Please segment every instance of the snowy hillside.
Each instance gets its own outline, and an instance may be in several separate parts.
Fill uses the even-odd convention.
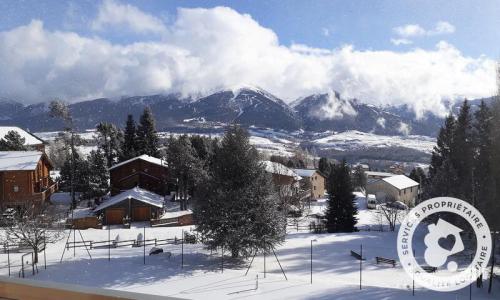
[[[401,147],[409,148],[430,154],[436,142],[435,138],[424,136],[415,135],[403,136],[388,136],[362,132],[358,131],[346,131],[340,133],[332,134],[312,140],[312,143],[322,148],[330,148],[343,151],[352,150],[357,150],[367,148],[378,148]]]

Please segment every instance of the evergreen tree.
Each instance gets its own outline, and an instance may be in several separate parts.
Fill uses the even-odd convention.
[[[137,156],[137,152],[139,147],[137,144],[137,127],[135,122],[133,118],[133,115],[129,114],[127,118],[124,135],[123,143],[121,148],[120,157],[120,161],[125,161],[133,158]]]
[[[353,181],[353,187],[361,189],[363,191],[365,191],[366,188],[367,178],[362,166],[361,165],[357,165],[354,169],[352,177]]]
[[[261,250],[268,251],[284,240],[286,223],[285,215],[279,210],[277,201],[273,197],[273,189],[270,176],[265,170],[263,165],[259,160],[258,151],[250,144],[248,132],[233,124],[227,130],[219,146],[215,148],[214,156],[207,179],[204,183],[200,185],[201,189],[197,195],[198,199],[195,209],[195,218],[198,224],[197,228],[210,248],[221,247],[230,250],[233,257],[250,254],[255,250]]]
[[[116,163],[121,152],[121,147],[123,136],[122,132],[114,125],[110,123],[101,122],[96,127],[97,131],[97,135],[96,140],[98,148],[106,158],[106,164],[108,168],[112,166],[115,162]]]
[[[75,152],[73,162],[74,160],[74,170],[75,174],[73,182],[74,192],[85,193],[88,188],[88,184],[90,180],[90,167],[88,161],[83,158],[79,152]],[[69,190],[71,186],[71,167],[72,159],[66,160],[61,169],[60,178],[60,185],[63,190]]]
[[[21,135],[16,131],[11,130],[4,137],[0,139],[0,151],[26,151],[27,149],[24,144],[25,144],[25,138],[21,137]]]
[[[324,157],[321,157],[318,164],[318,168],[321,173],[328,177],[330,173],[330,169],[331,167],[330,163],[328,159]]]
[[[454,144],[454,134],[456,125],[456,121],[453,115],[450,114],[445,120],[445,125],[441,128],[437,138],[436,145],[433,150],[429,170],[429,186],[426,190],[425,198],[429,198],[441,196],[455,196],[456,190],[455,188],[458,182],[457,174],[451,158],[452,154],[452,148]]]
[[[492,220],[495,217],[490,215],[491,210],[488,208],[493,207],[494,191],[493,187],[494,181],[491,167],[492,153],[491,127],[492,125],[492,115],[490,110],[483,100],[475,114],[474,131],[474,144],[475,148],[473,181],[474,185],[474,189],[473,202],[478,209],[484,214],[488,221]]]
[[[455,187],[457,197],[466,201],[471,202],[472,200],[472,183],[474,154],[473,135],[473,129],[472,116],[470,110],[470,106],[467,100],[464,100],[457,118],[455,129],[452,142],[452,149],[451,156],[452,164],[457,173],[458,183]]]
[[[146,107],[140,119],[139,125],[137,131],[137,143],[138,147],[137,151],[137,155],[141,155],[144,154],[155,157],[159,157],[159,141],[155,127],[155,120],[150,108]]]
[[[424,170],[420,167],[417,167],[413,168],[408,177],[417,182],[421,185],[424,185],[425,183],[426,174],[425,174]]]
[[[88,158],[88,162],[89,170],[87,186],[84,192],[84,197],[87,198],[99,197],[103,196],[107,194],[109,190],[109,176],[108,169],[106,166],[106,158],[103,153],[99,150],[95,151],[91,151],[91,152]]]
[[[189,195],[189,191],[193,189],[195,185],[204,175],[203,163],[199,158],[187,135],[183,135],[177,138],[170,137],[167,144],[167,161],[169,168],[171,178],[175,180],[177,187],[177,196],[180,201],[182,211],[188,209],[187,204]]]
[[[492,221],[488,223],[490,227],[497,231],[500,230],[500,159],[500,90],[499,95],[497,95],[492,106],[491,139],[492,143],[490,163],[493,183],[492,190],[492,197],[491,207],[488,208],[490,215],[494,217]]]
[[[328,232],[351,232],[356,231],[356,226],[357,220],[356,216],[358,212],[355,202],[354,203],[355,198],[351,181],[350,170],[345,160],[343,160],[339,165],[335,165],[331,171],[328,183],[328,191],[329,195],[328,206],[326,216],[327,220],[326,224]]]

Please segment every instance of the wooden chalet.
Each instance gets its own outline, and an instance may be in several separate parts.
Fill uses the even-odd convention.
[[[149,221],[158,217],[164,204],[164,197],[155,193],[143,189],[138,187],[135,187],[129,190],[124,191],[112,197],[104,202],[93,210],[98,213],[103,212],[103,224],[109,225],[124,224],[125,220],[134,221]]]
[[[15,126],[0,126],[0,139],[4,138],[10,131],[14,131],[18,133],[21,137],[25,139],[24,147],[25,146],[26,146],[28,150],[45,151],[45,142],[33,134],[27,131]]]
[[[135,187],[139,187],[163,196],[167,193],[168,170],[166,165],[166,161],[146,155],[142,155],[112,166],[109,170],[110,172],[111,194],[112,196],[116,195],[123,191],[129,190]]]
[[[50,172],[53,167],[46,154],[38,151],[0,151],[0,205],[2,209],[9,207],[17,207],[25,205],[29,203],[41,204],[49,200],[52,194],[56,191],[58,186],[50,177]]]

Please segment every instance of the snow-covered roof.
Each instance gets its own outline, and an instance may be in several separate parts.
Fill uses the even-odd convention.
[[[365,171],[366,176],[383,177],[391,177],[395,175],[395,174],[387,172],[368,171]]]
[[[144,154],[122,162],[115,165],[109,168],[109,170],[111,170],[121,166],[129,163],[136,160],[143,160],[157,165],[166,167],[167,165],[166,161],[161,159],[157,158]]]
[[[294,172],[298,175],[302,177],[312,177],[316,172],[316,170],[314,169],[293,169]]]
[[[37,165],[40,160],[43,153],[38,151],[0,151],[0,171],[30,171],[36,169]]]
[[[384,178],[382,180],[390,184],[400,190],[407,188],[420,185],[419,184],[419,183],[404,175],[398,175],[390,177]]]
[[[275,162],[267,161],[263,161],[263,163],[265,167],[266,172],[273,174],[275,174],[292,177],[296,180],[298,180],[303,179],[291,169],[287,167],[282,164]]]
[[[25,139],[25,144],[23,144],[27,146],[43,144],[43,141],[39,138],[32,134],[18,127],[14,126],[0,126],[0,139],[4,138],[8,133],[10,131],[14,131],[18,133],[21,137]]]
[[[164,197],[155,193],[142,189],[138,187],[134,187],[134,188],[123,192],[110,198],[96,207],[94,211],[99,211],[101,210],[129,199],[134,199],[138,201],[152,205],[158,207],[163,207]]]

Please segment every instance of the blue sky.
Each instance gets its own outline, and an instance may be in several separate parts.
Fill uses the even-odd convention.
[[[476,56],[484,54],[492,58],[499,58],[500,51],[500,1],[442,1],[436,0],[424,1],[326,1],[322,0],[312,1],[293,0],[283,1],[170,1],[155,0],[137,1],[120,1],[128,3],[163,19],[167,24],[173,21],[178,7],[200,7],[209,8],[217,6],[225,6],[230,7],[241,13],[249,14],[262,25],[276,32],[281,43],[289,45],[295,42],[321,48],[334,48],[347,44],[353,44],[356,48],[365,49],[404,51],[413,47],[431,48],[440,40],[445,39],[466,54]],[[93,34],[88,27],[88,22],[97,14],[100,1],[60,1],[56,0],[22,1],[0,0],[0,30],[5,30],[28,23],[33,19],[43,20],[47,28],[76,31],[82,34]],[[395,37],[393,28],[410,24],[417,24],[429,30],[439,21],[446,21],[455,27],[455,32],[444,37],[440,35],[415,38],[410,45],[394,45],[390,40]],[[107,33],[106,37],[118,43],[125,43],[146,38],[120,34]]]
[[[59,1],[55,0],[23,1],[2,0],[0,8],[0,99],[11,99],[28,104],[58,98],[71,102],[100,97],[114,97],[174,92],[189,96],[206,94],[223,88],[233,88],[243,85],[260,86],[288,102],[311,94],[340,92],[344,98],[356,98],[375,105],[390,105],[407,104],[419,114],[429,111],[439,114],[447,113],[447,101],[490,96],[496,92],[495,70],[500,51],[500,1],[216,1],[103,0]],[[353,111],[333,97],[322,113],[327,117],[335,117]]]

